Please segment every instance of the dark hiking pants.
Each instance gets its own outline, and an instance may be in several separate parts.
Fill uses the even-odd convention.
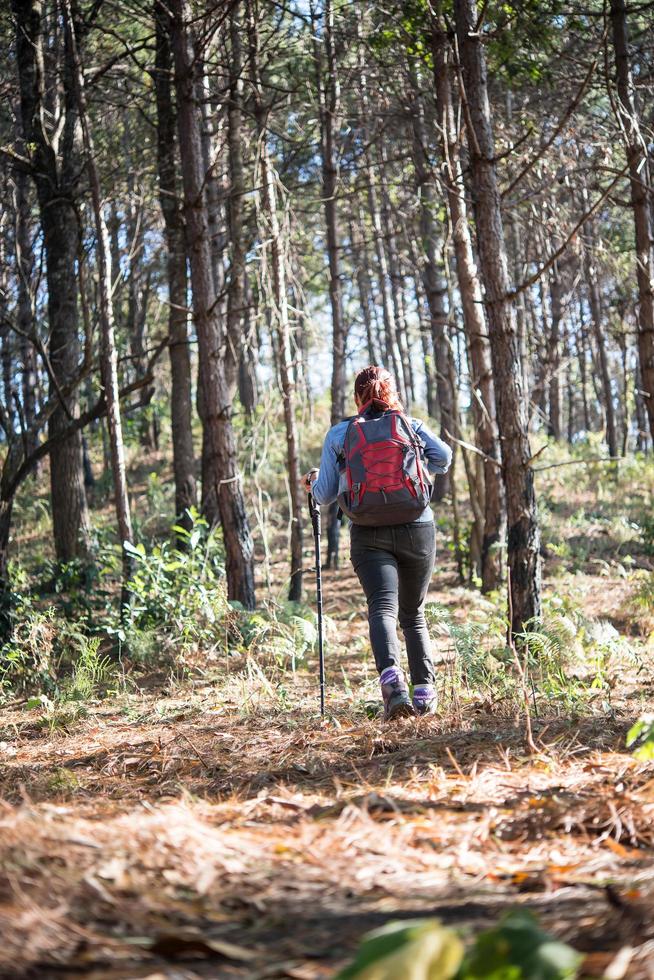
[[[405,639],[411,680],[414,685],[432,684],[435,678],[431,655],[430,639],[424,614],[425,600],[435,561],[435,527],[432,521],[378,528],[351,525],[351,561],[367,598],[370,639],[377,668],[380,673],[390,666],[400,667],[400,648],[397,633],[398,620]]]

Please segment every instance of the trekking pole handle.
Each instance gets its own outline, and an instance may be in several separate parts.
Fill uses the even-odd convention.
[[[320,535],[321,527],[321,514],[319,505],[316,502],[311,491],[309,491],[308,494],[309,509],[315,531]]]

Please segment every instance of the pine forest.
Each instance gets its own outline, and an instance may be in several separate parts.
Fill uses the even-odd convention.
[[[654,1],[636,0],[3,0],[0,9],[0,978],[474,980],[654,978]]]

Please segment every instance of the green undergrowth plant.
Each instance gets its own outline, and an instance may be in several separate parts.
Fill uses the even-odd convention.
[[[646,713],[640,717],[630,729],[627,735],[626,741],[627,747],[632,748],[634,757],[641,761],[650,762],[654,761],[654,713]]]
[[[242,641],[242,649],[262,662],[269,662],[280,668],[295,672],[298,667],[306,663],[307,656],[317,649],[318,634],[316,613],[308,606],[298,602],[268,600],[255,612],[241,611],[238,627]],[[335,634],[334,625],[329,617],[324,617],[324,629],[326,634]]]
[[[40,708],[42,713],[38,724],[48,727],[51,731],[61,728],[67,729],[86,715],[88,702],[115,692],[118,683],[117,664],[101,651],[101,641],[99,637],[90,637],[80,632],[72,624],[65,624],[64,637],[68,644],[68,655],[72,656],[70,672],[63,677],[59,677],[51,691],[28,699],[26,709]]]
[[[432,980],[553,980],[570,980],[578,976],[583,957],[571,947],[545,932],[534,915],[527,909],[517,908],[504,915],[498,924],[480,933],[467,947],[458,931],[445,926],[437,919],[421,919],[393,922],[366,935],[353,962],[337,975],[336,980],[399,980],[404,977],[423,977]]]
[[[209,530],[207,523],[194,509],[189,510],[190,528],[176,525],[172,529],[178,542],[164,541],[148,549],[143,542],[124,545],[132,559],[134,571],[128,585],[130,600],[128,615],[121,620],[114,608],[113,620],[106,625],[107,631],[115,636],[121,645],[128,648],[132,660],[147,659],[152,655],[164,655],[199,646],[213,647],[224,643],[224,633],[231,615],[224,574],[224,551],[218,534]],[[115,576],[120,555],[114,550],[108,557],[102,572],[106,576]]]
[[[462,696],[479,697],[494,704],[505,703],[513,707],[523,695],[521,672],[523,668],[537,711],[540,704],[549,711],[577,712],[597,701],[605,711],[611,709],[611,693],[617,672],[626,666],[637,671],[644,669],[638,653],[610,622],[590,619],[579,604],[568,597],[555,594],[544,599],[542,615],[526,624],[525,629],[514,637],[514,646],[507,644],[507,621],[490,601],[472,610],[463,622],[459,621],[448,608],[438,603],[427,603],[426,616],[434,636],[450,641],[447,668],[443,673],[443,694],[453,700]]]
[[[637,580],[637,587],[632,600],[637,610],[643,614],[646,619],[650,620],[654,620],[654,572],[646,572],[640,574]]]

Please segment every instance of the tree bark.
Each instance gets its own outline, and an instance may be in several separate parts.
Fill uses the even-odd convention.
[[[189,346],[187,302],[187,263],[183,217],[180,206],[177,167],[176,113],[172,90],[171,18],[161,0],[154,0],[154,15],[156,30],[156,60],[154,78],[157,109],[157,158],[159,181],[159,195],[164,221],[167,251],[169,357],[171,372],[171,419],[176,517],[183,527],[190,528],[189,509],[197,505],[197,493],[192,426],[191,365]]]
[[[510,572],[510,596],[511,628],[514,633],[522,630],[527,622],[540,614],[540,542],[528,430],[527,406],[523,390],[515,315],[509,293],[509,279],[499,192],[491,111],[488,97],[486,61],[480,33],[477,29],[479,16],[476,0],[455,0],[455,18],[466,105],[466,121],[481,272],[484,285],[495,390],[508,523],[508,561]]]
[[[384,330],[384,352],[385,366],[392,374],[401,397],[404,398],[403,376],[396,341],[397,331],[391,292],[386,252],[384,247],[382,225],[377,191],[375,185],[371,154],[366,152],[363,162],[369,214],[371,223],[379,285],[381,295]],[[360,37],[361,26],[359,22],[356,27],[359,38],[359,53],[358,68],[361,93],[362,123],[362,142],[368,146],[372,138],[372,127],[370,123],[370,103],[367,74]]]
[[[631,201],[634,221],[637,264],[637,278],[639,302],[638,327],[638,347],[644,399],[649,420],[650,434],[654,441],[654,243],[650,175],[646,139],[640,130],[640,121],[630,63],[626,5],[625,0],[610,0],[610,12],[615,59],[619,122],[624,139],[629,172]]]
[[[555,263],[550,278],[550,304],[551,312],[548,345],[549,401],[548,435],[560,442],[562,433],[561,376],[561,325],[563,306],[563,289],[562,272],[559,263]]]
[[[610,457],[618,457],[618,446],[614,399],[605,341],[601,299],[595,264],[589,247],[586,243],[584,250],[584,268],[588,291],[591,318],[599,362],[603,407],[604,411],[606,439]],[[588,226],[589,236],[593,237],[593,224]]]
[[[98,315],[100,323],[100,359],[101,377],[106,405],[117,524],[122,553],[123,575],[123,608],[127,604],[129,596],[128,584],[133,572],[133,558],[129,549],[134,543],[127,484],[118,378],[111,276],[110,243],[102,208],[101,190],[88,114],[82,66],[80,61],[76,31],[77,25],[73,17],[71,0],[63,0],[64,18],[68,43],[70,47],[72,80],[77,103],[91,194],[96,240],[96,260],[98,283]]]
[[[342,288],[340,276],[340,237],[337,200],[338,186],[338,168],[336,146],[340,92],[336,63],[334,39],[334,16],[332,0],[324,0],[322,32],[318,32],[317,18],[312,8],[315,64],[321,140],[322,192],[327,238],[327,248],[329,268],[329,293],[332,316],[332,369],[331,392],[331,424],[335,424],[344,417],[346,400],[345,387],[346,330],[343,307]],[[320,48],[320,43],[324,44],[324,60]]]
[[[217,497],[226,551],[226,573],[229,599],[240,601],[246,608],[253,608],[255,602],[252,542],[237,462],[235,436],[231,420],[233,391],[225,367],[225,332],[220,322],[220,313],[214,286],[206,204],[203,193],[204,170],[201,136],[201,119],[195,96],[195,69],[191,27],[192,17],[188,0],[171,0],[169,5],[173,18],[172,42],[178,110],[179,143],[184,183],[184,206],[190,259],[194,317],[198,341],[199,363],[199,383],[202,389],[203,423],[207,436],[208,462],[215,476]]]
[[[400,266],[388,182],[389,163],[384,141],[380,139],[378,150],[379,163],[378,167],[383,228],[383,245],[386,253],[390,290],[393,306],[393,316],[395,327],[396,340],[402,374],[402,386],[405,410],[409,412],[415,396],[412,387],[413,383],[409,341],[403,301],[403,278]]]
[[[287,469],[291,507],[290,522],[291,526],[290,543],[291,566],[288,600],[299,601],[302,597],[303,533],[301,488],[300,484],[299,445],[295,407],[295,387],[293,374],[285,256],[284,251],[288,241],[288,230],[280,221],[276,176],[269,153],[266,108],[263,102],[260,75],[257,24],[257,13],[254,0],[248,0],[248,30],[250,41],[250,69],[254,92],[254,111],[258,132],[261,207],[260,212],[264,233],[262,237],[269,244],[270,260],[270,307],[272,324],[277,341],[278,363],[282,394],[287,448]]]
[[[365,232],[357,229],[354,217],[350,217],[350,239],[352,254],[352,262],[355,272],[359,296],[359,304],[365,329],[369,361],[371,365],[379,364],[379,356],[373,326],[371,311],[371,303],[372,293],[368,254],[365,239]]]
[[[409,260],[414,271],[413,278],[416,312],[418,317],[421,343],[423,353],[427,409],[430,417],[434,419],[439,418],[439,411],[437,393],[437,382],[433,338],[431,327],[431,316],[424,291],[424,281],[421,271],[422,263],[419,258],[415,242],[416,235],[409,233],[407,241]]]
[[[484,455],[482,484],[484,517],[481,552],[482,591],[487,592],[498,587],[502,574],[501,546],[505,536],[504,493],[499,465],[500,451],[497,423],[495,392],[487,327],[481,290],[472,244],[465,193],[465,186],[452,95],[452,62],[451,51],[446,34],[435,25],[433,45],[437,114],[442,139],[443,179],[451,222],[454,250],[464,323],[470,355],[472,392],[475,410],[474,415],[477,443]]]
[[[46,260],[49,336],[49,359],[54,378],[50,385],[52,395],[67,384],[78,367],[79,356],[77,291],[78,227],[75,199],[78,179],[78,157],[76,142],[77,113],[71,79],[70,50],[66,47],[63,71],[63,124],[57,153],[46,129],[42,0],[12,0],[16,26],[16,51],[20,88],[23,137],[29,150],[39,206]],[[57,560],[64,562],[87,555],[90,547],[90,524],[84,485],[81,435],[78,431],[59,444],[50,457],[50,480],[54,544]],[[48,427],[51,438],[66,430],[70,419],[78,414],[77,394],[74,389],[51,416]]]
[[[26,432],[35,433],[37,387],[38,383],[35,346],[29,339],[35,336],[36,325],[34,315],[34,307],[32,279],[34,266],[34,254],[32,244],[30,221],[30,198],[27,174],[20,168],[16,168],[14,176],[16,195],[15,257],[18,280],[17,291],[17,308],[16,315],[21,367],[21,394],[23,418]],[[36,446],[37,438],[34,433],[25,449],[29,454]]]

